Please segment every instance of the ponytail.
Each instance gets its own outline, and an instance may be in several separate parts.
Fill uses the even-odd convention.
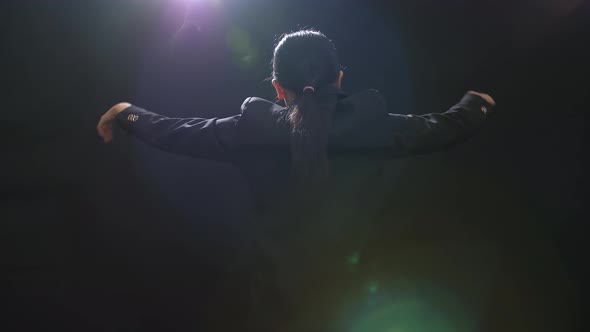
[[[295,180],[302,181],[307,184],[311,181],[315,182],[329,174],[329,167],[326,152],[330,127],[340,92],[336,84],[339,78],[340,65],[335,45],[322,32],[311,30],[300,30],[283,36],[275,47],[272,63],[273,71],[273,78],[286,91],[294,95],[294,100],[290,103],[286,117],[291,129],[291,143],[292,173]]]
[[[329,175],[329,165],[326,151],[328,143],[329,132],[331,125],[332,116],[336,107],[337,99],[337,94],[319,94],[308,88],[305,92],[297,96],[293,104],[289,107],[288,120],[291,127],[291,144],[292,170],[293,174],[296,179],[318,179]]]

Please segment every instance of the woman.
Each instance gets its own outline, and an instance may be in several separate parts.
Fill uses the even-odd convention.
[[[260,211],[271,211],[272,218],[255,218],[260,230],[255,236],[257,244],[270,260],[280,299],[273,297],[264,311],[275,309],[274,322],[256,330],[283,330],[328,330],[333,327],[319,303],[329,308],[343,288],[326,291],[323,296],[307,294],[305,290],[315,289],[316,275],[328,276],[319,272],[328,256],[343,254],[348,247],[361,245],[367,230],[351,222],[345,227],[347,212],[337,221],[338,232],[332,232],[335,222],[325,222],[325,212],[317,201],[331,197],[340,212],[351,206],[335,196],[353,185],[328,179],[339,172],[336,161],[340,156],[354,154],[366,157],[370,155],[397,156],[436,150],[460,141],[475,133],[493,110],[495,102],[489,95],[470,91],[454,106],[445,112],[422,115],[389,114],[383,97],[375,89],[349,95],[341,91],[342,72],[335,46],[326,36],[317,31],[305,30],[284,35],[274,49],[272,81],[278,97],[286,106],[256,97],[247,98],[242,105],[240,114],[224,118],[170,118],[147,111],[128,103],[119,103],[105,113],[98,124],[98,132],[106,144],[113,139],[112,126],[115,121],[127,132],[153,146],[172,152],[233,163],[239,166],[249,180]],[[313,276],[295,273],[291,265],[281,269],[281,263],[300,256]],[[309,213],[323,216],[310,228],[302,227],[310,218],[283,210],[294,205],[298,214],[305,204]],[[324,189],[335,183],[341,186],[329,196]],[[319,306],[312,313],[303,313],[311,302]],[[261,294],[268,291],[269,283],[258,287]],[[281,232],[272,227],[281,220]],[[294,189],[288,194],[283,193],[287,187]],[[279,303],[284,303],[284,310],[277,309]],[[323,259],[317,259],[317,252],[322,252]],[[310,255],[301,254],[306,249]],[[338,267],[324,270],[336,271]]]

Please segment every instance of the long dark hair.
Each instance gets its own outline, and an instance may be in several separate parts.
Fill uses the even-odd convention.
[[[285,34],[276,45],[272,62],[273,70],[273,76],[285,90],[294,93],[295,97],[288,109],[287,119],[291,127],[291,149],[293,173],[297,178],[314,178],[327,175],[329,170],[326,152],[328,137],[332,116],[337,104],[337,90],[334,84],[339,77],[340,65],[335,45],[322,32],[311,30],[302,30],[296,32]]]

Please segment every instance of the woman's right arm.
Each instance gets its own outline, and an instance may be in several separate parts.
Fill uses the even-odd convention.
[[[106,144],[113,139],[112,128],[113,123],[117,122],[122,129],[150,145],[169,152],[222,161],[228,158],[228,151],[235,140],[235,127],[240,115],[224,118],[173,118],[160,115],[127,103],[119,103],[107,111],[101,118],[97,127],[98,132]]]
[[[422,115],[414,115],[388,114],[390,129],[394,136],[396,150],[405,153],[415,153],[435,151],[459,142],[473,135],[484,123],[495,107],[495,102],[489,95],[469,90],[459,102],[444,113],[434,113]]]

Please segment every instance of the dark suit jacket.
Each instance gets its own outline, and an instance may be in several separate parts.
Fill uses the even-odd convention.
[[[285,177],[288,171],[290,132],[288,124],[283,120],[287,109],[270,101],[255,97],[249,97],[243,103],[239,115],[223,118],[171,118],[153,113],[132,105],[118,115],[118,122],[123,129],[152,146],[171,152],[209,159],[231,162],[239,166],[248,180],[258,203],[264,205],[274,192],[273,187],[280,187],[276,181]],[[479,96],[466,94],[460,102],[445,112],[422,115],[404,115],[389,113],[384,98],[377,90],[368,90],[352,95],[340,94],[329,137],[329,153],[336,158],[345,154],[378,155],[388,157],[427,152],[443,148],[468,138],[482,126],[493,107]]]
[[[404,115],[389,113],[384,98],[374,89],[351,95],[341,94],[329,136],[329,151],[379,150],[396,156],[413,153],[439,149],[462,140],[477,131],[494,107],[478,96],[466,94],[459,103],[443,113],[434,113],[423,115]],[[235,160],[235,154],[248,150],[256,150],[289,149],[289,129],[287,123],[278,120],[286,113],[286,108],[267,100],[255,97],[248,97],[242,105],[240,114],[224,118],[170,118],[147,111],[133,105],[119,114],[118,121],[123,129],[151,145],[168,151],[197,157],[231,162]]]
[[[239,167],[250,184],[256,206],[243,231],[244,237],[250,239],[252,250],[245,250],[241,259],[254,275],[247,287],[252,290],[248,305],[252,307],[251,317],[259,317],[251,329],[258,331],[277,331],[277,326],[286,331],[327,331],[340,328],[334,325],[342,307],[337,305],[354,295],[352,284],[358,281],[358,275],[352,279],[343,277],[350,274],[350,266],[343,259],[363,250],[371,233],[371,223],[380,207],[380,196],[386,185],[379,176],[379,160],[393,156],[400,156],[437,150],[466,139],[477,131],[493,111],[493,107],[479,96],[468,94],[446,112],[421,115],[404,115],[389,113],[384,98],[377,90],[368,90],[357,94],[340,94],[329,135],[328,151],[334,178],[323,190],[311,193],[287,193],[290,158],[290,127],[283,119],[288,109],[270,101],[255,97],[247,98],[242,105],[240,114],[225,118],[170,118],[132,106],[120,113],[117,120],[124,130],[151,145],[170,152],[234,163]],[[303,195],[315,203],[306,210],[297,199]]]

